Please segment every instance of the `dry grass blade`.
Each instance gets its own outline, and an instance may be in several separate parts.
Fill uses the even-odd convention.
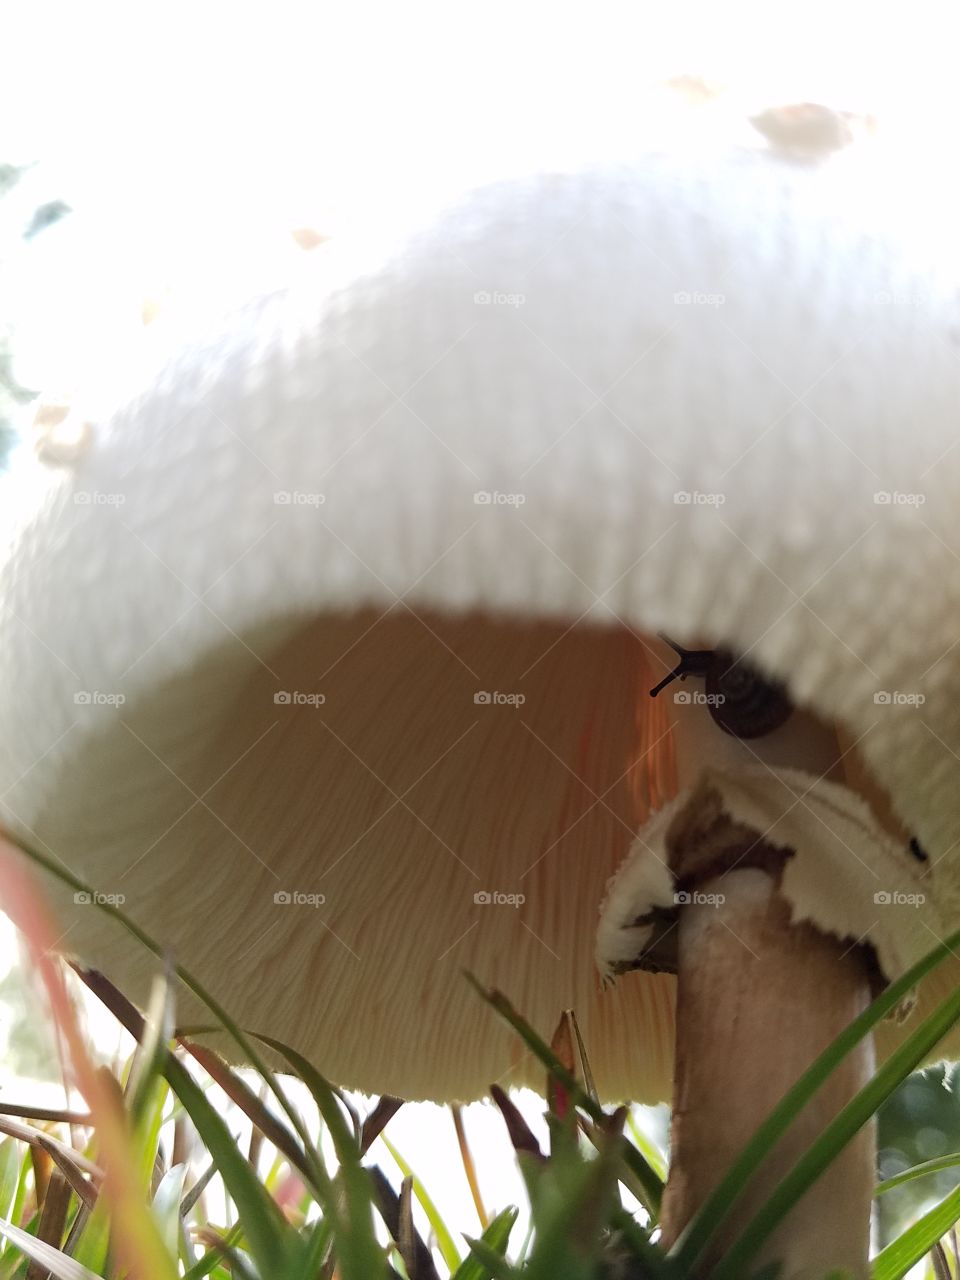
[[[181,1216],[185,1218],[190,1214],[217,1171],[216,1162],[212,1162],[188,1191],[184,1195],[180,1205]]]
[[[493,1100],[502,1114],[512,1145],[517,1152],[525,1151],[542,1161],[546,1158],[541,1150],[536,1138],[518,1109],[501,1088],[494,1084],[490,1089]]]
[[[96,1204],[98,1197],[98,1191],[74,1166],[59,1153],[52,1156],[57,1166],[54,1177],[62,1178],[88,1209],[92,1209]],[[51,1178],[51,1188],[54,1182]]]
[[[453,1118],[461,1159],[473,1200],[483,1231],[489,1226],[489,1217],[483,1203],[474,1160],[467,1140],[463,1122],[461,1106],[451,1105],[451,1113]]]
[[[181,1038],[179,1043],[207,1072],[248,1117],[312,1185],[314,1174],[292,1135],[258,1099],[251,1089],[234,1073],[220,1056],[213,1051]],[[146,1024],[139,1012],[110,981],[97,971],[73,966],[81,980],[90,988],[138,1042],[142,1042]]]
[[[88,1175],[98,1184],[104,1177],[103,1170],[87,1157],[44,1131],[26,1125],[22,1125],[11,1119],[0,1119],[0,1132],[35,1147],[39,1147],[66,1173],[72,1171],[82,1175]]]
[[[236,1145],[219,1113],[208,1101],[204,1092],[175,1054],[166,1050],[162,1071],[218,1165],[218,1169],[244,1221],[244,1232],[252,1255],[266,1268],[267,1259],[274,1265],[284,1252],[285,1236],[282,1216],[276,1203]],[[96,971],[75,967],[76,971],[89,988],[139,1042],[143,1036],[144,1022],[140,1014],[109,980]],[[172,1276],[163,1276],[161,1280],[172,1280]]]
[[[396,1242],[411,1280],[440,1280],[431,1252],[416,1230],[412,1217],[412,1208],[408,1205],[408,1218],[405,1226],[403,1217],[402,1200],[397,1194],[379,1167],[373,1166],[368,1170],[373,1183],[377,1208],[392,1238]],[[406,1233],[408,1237],[407,1253],[401,1243],[401,1237]],[[409,1183],[412,1191],[412,1179],[405,1178],[404,1183]]]
[[[292,1134],[267,1108],[264,1103],[215,1051],[188,1041],[180,1041],[182,1048],[192,1056],[227,1095],[244,1113],[251,1122],[288,1160],[311,1185],[314,1180],[314,1172]]]
[[[251,1128],[250,1139],[248,1149],[248,1160],[252,1167],[257,1168],[259,1163],[260,1156],[263,1149],[264,1137],[263,1130],[255,1124]],[[258,1097],[261,1104],[265,1105],[268,1090],[265,1082],[261,1082],[258,1092]]]
[[[30,1143],[29,1148],[34,1177],[35,1196],[38,1207],[42,1208],[43,1201],[54,1166],[50,1152],[41,1143]]]
[[[950,1267],[945,1250],[941,1244],[937,1244],[929,1255],[935,1278],[935,1280],[952,1280]]]
[[[139,1044],[142,1040],[146,1029],[143,1017],[133,1004],[101,973],[94,969],[85,968],[72,962],[70,966],[87,988],[92,991],[117,1020]]]
[[[56,1249],[60,1250],[63,1240],[71,1194],[71,1185],[59,1170],[54,1170],[50,1179],[36,1231],[36,1239]],[[28,1265],[25,1280],[47,1280],[49,1269],[47,1265],[34,1260]]]
[[[218,1258],[223,1258],[227,1260],[232,1274],[235,1280],[259,1280],[249,1268],[240,1254],[227,1239],[213,1228],[206,1227],[196,1231],[196,1239],[215,1252]]]
[[[48,1108],[3,1102],[0,1105],[0,1116],[7,1116],[47,1123],[59,1123],[82,1127],[92,1127],[93,1119],[90,1114],[72,1111],[67,1109]]]
[[[416,1251],[417,1235],[412,1212],[412,1195],[413,1181],[412,1177],[406,1177],[402,1180],[399,1199],[399,1226],[396,1242],[406,1270],[411,1280],[419,1280]]]
[[[359,1147],[361,1157],[367,1153],[368,1149],[403,1105],[403,1100],[386,1095],[380,1098],[372,1110],[364,1120],[361,1127]]]
[[[587,1094],[578,1082],[556,1057],[550,1048],[517,1011],[502,992],[484,987],[473,975],[465,971],[464,976],[482,999],[520,1035],[527,1047],[543,1065],[551,1071],[568,1091],[575,1106],[587,1113],[598,1127],[606,1124],[606,1117],[598,1102]],[[638,1149],[625,1141],[621,1144],[623,1159],[644,1191],[642,1202],[653,1215],[658,1216],[663,1192],[663,1181]]]
[[[599,1102],[599,1096],[575,1011],[571,1009],[566,1011],[566,1016],[576,1042],[579,1059],[580,1067],[586,1092],[595,1102]]]
[[[555,1055],[572,1077],[577,1078],[577,1067],[573,1033],[569,1011],[563,1011],[551,1041],[550,1047]],[[563,1121],[570,1113],[573,1106],[569,1092],[552,1072],[547,1072],[546,1095],[550,1113]]]

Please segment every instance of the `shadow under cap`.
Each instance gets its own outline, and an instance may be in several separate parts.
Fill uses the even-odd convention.
[[[33,824],[76,872],[103,892],[124,894],[123,909],[201,979],[245,1027],[290,1043],[347,1087],[413,1098],[471,1099],[494,1083],[542,1086],[543,1074],[512,1032],[483,1007],[463,977],[463,969],[502,991],[547,1036],[565,1008],[575,1008],[602,1097],[668,1098],[672,1076],[674,982],[669,976],[634,972],[603,989],[593,960],[598,907],[638,828],[676,792],[674,705],[646,696],[657,669],[647,640],[624,629],[512,621],[479,615],[364,611],[294,620],[245,638],[261,646],[262,665],[241,644],[228,645],[147,696],[133,700],[84,743]],[[101,969],[134,999],[145,1000],[157,962],[119,927],[62,894],[65,948]],[[209,1013],[182,992],[177,1020],[209,1026]],[[705,718],[703,753],[730,741]]]
[[[542,1085],[542,1071],[470,989],[462,970],[504,990],[535,1026],[551,1031],[564,1008],[576,1009],[603,1095],[666,1096],[672,1055],[672,989],[666,980],[637,979],[616,992],[600,990],[593,955],[598,903],[637,826],[671,785],[666,712],[641,700],[649,675],[642,642],[628,631],[464,617],[363,612],[299,623],[287,642],[264,653],[267,666],[222,679],[238,655],[219,654],[150,696],[124,706],[119,720],[91,738],[57,788],[56,803],[36,819],[45,841],[102,891],[125,894],[124,908],[205,982],[246,1027],[292,1043],[335,1080],[359,1089],[416,1098],[473,1098],[494,1082]],[[141,1000],[157,963],[92,909],[72,909],[64,944]],[[209,1024],[209,1015],[183,993],[177,1018]],[[324,696],[321,704],[274,702],[277,690]],[[322,905],[274,901],[277,894],[323,895]],[[478,693],[522,696],[522,704],[474,701]],[[104,779],[110,779],[110,823],[104,824]]]

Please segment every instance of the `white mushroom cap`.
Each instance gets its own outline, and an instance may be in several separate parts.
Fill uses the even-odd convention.
[[[658,631],[743,652],[823,721],[842,721],[930,860],[929,895],[945,918],[959,919],[960,453],[957,442],[959,293],[935,243],[907,235],[887,195],[897,181],[854,153],[817,166],[746,150],[650,157],[619,167],[536,175],[477,191],[402,241],[362,258],[331,259],[329,283],[258,299],[182,350],[136,397],[94,425],[85,450],[61,470],[35,463],[38,498],[12,528],[0,595],[0,786],[3,823],[107,895],[174,952],[247,1027],[292,1043],[344,1085],[414,1097],[476,1097],[493,1081],[541,1078],[461,978],[464,968],[503,990],[545,1035],[574,1006],[602,1093],[657,1099],[668,1090],[672,1048],[672,979],[635,973],[602,992],[593,963],[597,907],[637,828],[673,791],[667,736],[672,704],[646,695],[663,670],[644,638]],[[64,945],[141,997],[156,962],[114,924],[63,894]],[[789,726],[743,751],[781,766],[796,764]],[[184,996],[183,1021],[210,1020]]]

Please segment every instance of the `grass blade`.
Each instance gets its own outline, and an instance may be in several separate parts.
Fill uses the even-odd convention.
[[[413,1180],[406,1176],[403,1184],[404,1192],[398,1196],[386,1176],[379,1168],[375,1167],[370,1171],[376,1191],[378,1208],[392,1238],[396,1242],[408,1274],[418,1280],[440,1280],[429,1248],[415,1229],[410,1211],[409,1189]]]
[[[550,1048],[514,1008],[510,1001],[501,992],[484,988],[473,975],[466,973],[467,979],[483,999],[516,1030],[531,1051],[550,1071],[565,1089],[577,1107],[586,1112],[595,1123],[601,1126],[608,1124],[609,1118],[597,1102],[593,1099],[560,1061]],[[621,1140],[623,1158],[634,1174],[643,1193],[644,1204],[654,1216],[658,1218],[664,1183],[638,1150],[625,1140]]]
[[[484,1231],[481,1238],[484,1247],[494,1252],[498,1257],[505,1259],[511,1233],[518,1216],[518,1210],[510,1206],[495,1216]],[[471,1245],[471,1254],[462,1262],[450,1280],[491,1280],[492,1273],[476,1254]]]
[[[960,1166],[960,1153],[954,1153],[930,1160],[911,1167],[894,1176],[879,1183],[875,1189],[875,1194],[879,1196],[907,1182],[955,1167]]]
[[[335,1232],[338,1250],[338,1267],[343,1280],[371,1280],[386,1273],[385,1256],[373,1230],[373,1192],[368,1173],[361,1164],[358,1139],[347,1125],[331,1085],[301,1054],[281,1042],[265,1036],[259,1036],[262,1041],[285,1059],[309,1089],[333,1140],[340,1166],[346,1213],[338,1212],[336,1200],[332,1194],[323,1208],[340,1219],[340,1229]]]
[[[313,1182],[315,1171],[290,1129],[274,1116],[265,1104],[237,1073],[214,1050],[181,1039],[181,1045],[202,1067],[252,1123],[308,1182]]]
[[[874,1259],[872,1275],[873,1280],[899,1280],[930,1251],[960,1218],[960,1186],[951,1192],[932,1209],[905,1231]]]
[[[472,1256],[476,1258],[483,1268],[480,1274],[491,1277],[491,1280],[515,1280],[516,1274],[513,1269],[495,1248],[491,1246],[482,1238],[465,1237],[470,1248]]]
[[[392,1118],[404,1104],[402,1100],[385,1095],[378,1100],[373,1109],[364,1119],[361,1126],[359,1146],[361,1156],[365,1155],[374,1141],[382,1132]]]
[[[163,1074],[198,1131],[239,1210],[252,1253],[265,1274],[270,1274],[285,1251],[284,1233],[286,1226],[278,1208],[235,1143],[223,1120],[207,1099],[203,1091],[176,1056],[164,1046],[160,1061]],[[78,970],[83,980],[138,1040],[144,1035],[143,1019],[119,992],[100,975]]]
[[[960,946],[960,931],[957,931],[893,983],[856,1018],[815,1061],[764,1120],[725,1176],[691,1220],[672,1248],[669,1256],[681,1264],[681,1270],[691,1270],[762,1162],[793,1122],[794,1118],[830,1075],[834,1069],[921,980]]]
[[[23,1230],[0,1218],[0,1233],[5,1237],[28,1258],[44,1267],[58,1280],[102,1280],[97,1274],[56,1249]]]
[[[187,1171],[186,1165],[180,1164],[168,1170],[161,1179],[153,1199],[153,1207],[164,1244],[172,1257],[177,1255],[180,1236],[180,1206],[185,1178]]]
[[[745,1274],[745,1266],[783,1217],[846,1144],[873,1115],[883,1103],[960,1019],[960,988],[945,999],[891,1055],[870,1080],[840,1112],[781,1182],[738,1239],[711,1274],[713,1280],[737,1280]]]
[[[446,1225],[435,1204],[421,1181],[406,1160],[385,1135],[381,1134],[380,1139],[404,1176],[412,1179],[413,1191],[430,1224],[437,1241],[437,1245],[448,1269],[452,1272],[460,1265],[460,1255],[452,1235]]]
[[[309,1148],[309,1138],[293,1105],[272,1073],[261,1059],[250,1038],[229,1015],[225,1009],[188,969],[178,963],[172,966],[177,977],[212,1014],[241,1050],[245,1060],[266,1082],[290,1120],[305,1146]],[[48,874],[74,891],[86,894],[95,908],[118,923],[161,962],[166,964],[168,955],[155,939],[125,914],[118,906],[106,901],[89,885],[70,872],[57,861],[18,838],[14,838],[0,830],[0,836],[6,846],[41,868]]]
[[[490,1219],[483,1202],[475,1165],[463,1124],[462,1109],[459,1105],[451,1104],[450,1109],[452,1116],[463,1168],[482,1230],[487,1229]]]
[[[170,1085],[198,1131],[238,1209],[246,1238],[259,1269],[264,1276],[277,1273],[278,1265],[287,1253],[286,1226],[278,1208],[238,1148],[221,1117],[208,1101],[203,1091],[173,1054],[168,1054],[165,1073]]]

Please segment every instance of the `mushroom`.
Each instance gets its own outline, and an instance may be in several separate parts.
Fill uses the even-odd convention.
[[[958,905],[960,678],[956,436],[958,292],[929,228],[904,229],[898,176],[851,149],[815,165],[746,147],[643,155],[625,164],[517,177],[470,192],[386,245],[322,247],[315,273],[290,290],[254,300],[178,350],[141,390],[95,422],[80,456],[23,464],[0,593],[2,823],[151,932],[250,1029],[292,1044],[342,1085],[406,1097],[469,1100],[499,1083],[538,1083],[539,1070],[471,994],[462,970],[504,991],[541,1030],[575,1007],[603,1097],[667,1098],[675,1066],[674,968],[680,976],[679,1090],[669,1231],[677,1232],[709,1187],[689,1176],[691,1156],[710,1146],[709,1182],[788,1083],[870,995],[934,943]],[[142,998],[156,962],[125,930],[50,877],[63,922],[62,946]],[[829,1263],[864,1272],[871,1155],[867,1137],[825,1200],[831,1229],[790,1228],[797,1275],[838,1222],[849,1225],[853,1250]],[[777,712],[744,737],[710,699],[773,692]],[[649,696],[678,660],[661,633],[704,665]],[[842,1095],[870,1068],[869,1045],[837,1087]],[[724,1127],[708,1094],[713,1074],[729,1093]],[[744,1000],[757,1003],[735,1033],[718,1038]],[[885,1054],[903,1032],[893,1022],[877,1038]],[[182,1019],[209,1020],[185,991]]]

